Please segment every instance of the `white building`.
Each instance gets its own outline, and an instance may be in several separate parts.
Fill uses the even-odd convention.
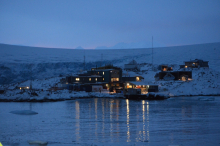
[[[140,71],[140,65],[134,60],[132,60],[129,64],[125,64],[124,67],[125,70],[135,70]]]

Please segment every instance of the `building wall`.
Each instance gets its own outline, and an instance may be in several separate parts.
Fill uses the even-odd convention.
[[[78,82],[85,83],[90,83],[103,82],[103,77],[92,77],[93,76],[89,77],[91,76],[86,77],[78,76],[73,76],[75,77],[71,77],[71,82],[67,82],[70,83]],[[78,78],[80,80],[75,80]],[[90,80],[91,77],[91,81]]]

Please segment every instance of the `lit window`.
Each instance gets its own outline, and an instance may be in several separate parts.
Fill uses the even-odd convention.
[[[187,68],[187,66],[184,67]]]
[[[76,81],[80,81],[80,78],[76,78]]]
[[[95,78],[95,81],[97,81],[97,78]]]
[[[104,77],[103,80],[104,82]]]
[[[104,76],[104,71],[103,74]]]
[[[136,81],[139,81],[139,77],[136,77]]]
[[[98,73],[99,75],[99,72]]]
[[[89,81],[91,81],[91,78],[89,78]]]
[[[119,81],[119,78],[111,78],[112,83],[114,81]]]

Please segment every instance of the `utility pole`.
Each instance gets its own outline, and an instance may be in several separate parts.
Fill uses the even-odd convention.
[[[101,59],[100,68],[102,66],[103,56],[103,54],[101,54]]]
[[[85,70],[85,49],[84,51],[84,72]]]
[[[152,37],[152,72],[153,70],[153,35]]]

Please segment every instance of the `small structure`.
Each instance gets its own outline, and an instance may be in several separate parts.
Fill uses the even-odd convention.
[[[129,64],[125,64],[124,67],[125,70],[138,71],[140,71],[140,65],[134,60],[132,60]]]
[[[141,91],[140,95],[141,94],[147,94],[149,92],[158,92],[158,85],[153,85],[152,83],[152,85],[141,82],[126,82],[124,88],[125,92],[124,90],[124,94],[129,94],[129,90],[131,90],[132,88],[132,91],[130,92],[134,93],[133,89],[138,89],[142,90]],[[137,91],[137,93],[139,93],[138,90]]]
[[[159,65],[158,68],[158,70],[163,71],[173,71],[172,67],[170,67],[167,65],[166,65],[162,64],[164,65]]]
[[[185,63],[184,61],[185,65],[180,65],[180,68],[196,68],[205,67],[209,67],[208,62],[209,61],[205,61],[198,59],[194,59],[196,60],[185,61]]]
[[[0,88],[0,94],[3,94],[5,91],[3,88]]]

